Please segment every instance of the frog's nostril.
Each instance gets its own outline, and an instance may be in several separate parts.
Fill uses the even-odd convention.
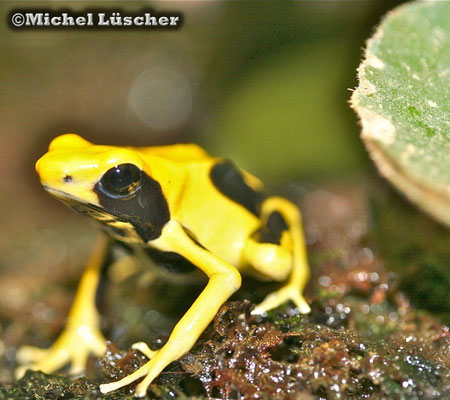
[[[73,179],[71,175],[66,175],[63,177],[63,181],[66,183],[68,183],[72,182]]]

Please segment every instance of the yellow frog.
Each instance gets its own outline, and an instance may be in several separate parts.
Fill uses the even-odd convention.
[[[241,272],[252,274],[266,280],[287,281],[281,289],[271,294],[253,310],[253,314],[262,314],[289,300],[293,301],[301,313],[308,313],[311,309],[301,294],[308,280],[309,272],[299,210],[294,204],[280,197],[262,198],[262,185],[258,179],[242,170],[226,159],[212,157],[197,145],[189,144],[137,148],[95,145],[75,134],[64,134],[52,141],[46,154],[36,162],[36,170],[43,186],[49,193],[77,211],[94,218],[101,223],[105,232],[95,249],[80,282],[64,331],[48,350],[25,346],[18,351],[18,361],[23,365],[17,369],[17,376],[22,376],[26,369],[39,370],[50,373],[69,363],[73,374],[83,372],[89,355],[103,356],[106,349],[106,342],[99,328],[99,314],[94,304],[101,271],[109,261],[111,246],[123,245],[131,251],[145,251],[148,256],[164,265],[172,263],[180,269],[198,268],[206,274],[209,280],[204,290],[176,325],[167,342],[160,350],[152,351],[143,341],[132,345],[151,360],[128,376],[116,382],[101,385],[100,390],[105,394],[145,377],[135,388],[135,397],[144,397],[148,387],[166,366],[188,352],[214,317],[220,307],[241,286]]]

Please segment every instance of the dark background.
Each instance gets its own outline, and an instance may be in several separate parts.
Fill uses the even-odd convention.
[[[101,2],[33,2],[5,2],[0,5],[0,114],[1,134],[0,177],[0,268],[9,270],[31,268],[45,263],[47,272],[60,265],[69,268],[73,255],[88,251],[95,231],[89,223],[45,194],[34,171],[34,163],[45,151],[51,139],[61,133],[76,132],[96,143],[142,145],[195,141],[214,154],[228,157],[258,176],[274,189],[294,181],[341,183],[374,171],[359,138],[359,129],[356,117],[348,105],[350,90],[356,86],[356,72],[365,42],[384,13],[399,2],[385,1],[236,2]],[[78,12],[88,7],[120,8],[125,12],[150,6],[157,11],[176,11],[184,14],[184,23],[180,29],[172,31],[139,30],[135,31],[67,31],[59,30],[19,31],[10,29],[7,18],[12,9],[31,6],[58,9],[66,6]]]

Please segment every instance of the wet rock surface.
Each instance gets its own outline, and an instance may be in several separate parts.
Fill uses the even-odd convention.
[[[445,263],[448,233],[411,208],[390,192],[369,190],[367,185],[352,185],[345,189],[339,188],[293,187],[290,193],[299,200],[304,217],[312,274],[307,293],[313,311],[308,315],[299,315],[290,303],[261,317],[250,316],[251,309],[270,291],[280,285],[246,279],[243,287],[221,310],[191,352],[167,368],[150,387],[148,397],[152,399],[194,399],[198,398],[245,399],[439,399],[450,397],[450,334],[446,325],[445,276],[440,275]],[[90,359],[85,376],[70,379],[63,370],[58,376],[29,371],[19,382],[14,382],[12,376],[16,348],[23,343],[47,347],[62,328],[80,270],[43,277],[38,268],[34,274],[4,276],[3,282],[11,293],[22,293],[16,300],[0,300],[0,380],[0,399],[132,399],[133,385],[104,396],[98,390],[98,384],[121,378],[148,361],[141,353],[129,350],[132,342],[145,340],[153,350],[162,346],[175,323],[200,292],[204,283],[203,279],[169,280],[156,277],[145,268],[130,276],[119,271],[130,270],[133,259],[114,269],[113,281],[105,293],[103,328],[105,334],[112,342],[102,360]],[[437,278],[435,288],[432,280],[413,285],[412,271],[428,263]],[[411,241],[405,232],[419,228],[426,234],[427,240],[420,239],[419,232],[411,232]],[[412,243],[417,257],[412,257],[406,250]]]

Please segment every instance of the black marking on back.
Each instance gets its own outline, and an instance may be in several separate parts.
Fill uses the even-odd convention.
[[[182,273],[186,273],[190,272],[197,267],[184,257],[177,253],[173,252],[166,252],[162,251],[152,248],[144,248],[146,253],[154,262],[157,266],[166,269],[168,272],[176,274]]]
[[[261,227],[257,234],[257,238],[259,242],[263,243],[267,243],[280,244],[281,240],[282,233],[288,229],[288,225],[282,215],[277,211],[275,211],[270,214],[268,219],[264,227]]]
[[[259,210],[262,199],[262,194],[248,186],[238,168],[229,160],[224,160],[217,163],[211,168],[210,175],[211,180],[217,189],[226,196],[237,203],[243,206],[252,213],[259,217]]]
[[[131,223],[141,238],[146,242],[153,240],[159,237],[164,226],[170,220],[170,215],[167,203],[162,192],[160,184],[142,171],[140,186],[131,197],[123,198],[110,196],[106,191],[102,189],[100,181],[95,185],[94,190],[98,197],[100,205],[109,214],[114,215],[119,221]]]

